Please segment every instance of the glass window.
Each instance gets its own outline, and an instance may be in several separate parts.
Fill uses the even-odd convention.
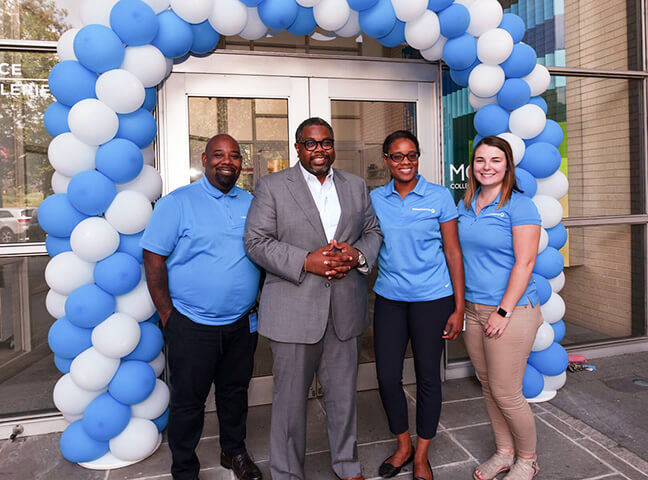
[[[0,38],[7,39],[38,40],[45,40],[56,41],[62,33],[72,28],[81,26],[80,11],[81,0],[4,0],[0,6]]]

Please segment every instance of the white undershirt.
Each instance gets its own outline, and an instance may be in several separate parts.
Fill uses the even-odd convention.
[[[331,167],[323,183],[321,183],[317,177],[309,172],[299,162],[299,166],[315,203],[317,207],[328,243],[334,238],[341,214],[341,207],[333,179],[334,172]]]

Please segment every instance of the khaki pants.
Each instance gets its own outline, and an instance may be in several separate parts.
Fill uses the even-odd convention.
[[[493,428],[497,450],[509,450],[526,457],[536,455],[536,431],[534,418],[530,408],[522,393],[522,381],[528,357],[538,329],[543,322],[539,304],[532,308],[531,304],[516,307],[508,325],[499,339],[485,337],[484,325],[496,307],[468,302],[466,308],[466,329],[464,339],[469,355],[481,382],[487,410]]]

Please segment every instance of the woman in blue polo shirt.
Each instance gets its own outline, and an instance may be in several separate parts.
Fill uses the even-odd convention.
[[[378,261],[378,275],[374,290],[376,294],[374,321],[374,337],[377,373],[380,393],[391,431],[396,435],[398,442],[397,451],[380,465],[379,474],[386,479],[398,474],[403,466],[414,460],[414,479],[431,480],[433,476],[427,457],[430,442],[436,433],[441,407],[440,361],[444,346],[444,339],[456,340],[462,328],[464,312],[464,279],[462,259],[457,230],[457,210],[449,191],[444,187],[428,182],[418,174],[419,146],[417,138],[408,131],[396,131],[387,137],[383,144],[384,162],[392,177],[392,182],[371,192],[371,198],[384,238]],[[402,387],[402,371],[407,344],[411,340],[417,383],[417,445],[415,453],[408,428],[407,402]]]
[[[469,180],[464,199],[459,205],[459,235],[463,254],[466,279],[466,330],[464,336],[465,344],[481,383],[487,409],[494,433],[497,450],[489,460],[478,466],[473,475],[476,480],[494,479],[501,472],[509,471],[506,480],[530,480],[537,472],[535,422],[529,406],[522,394],[522,382],[527,360],[538,329],[542,322],[535,284],[530,280],[539,244],[541,219],[533,202],[521,193],[516,184],[512,151],[508,143],[501,138],[489,136],[482,139],[476,146],[471,159]]]

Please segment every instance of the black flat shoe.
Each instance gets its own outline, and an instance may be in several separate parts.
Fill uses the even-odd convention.
[[[434,480],[434,475],[430,464],[428,459],[427,463],[431,473],[432,473],[432,475],[431,480]],[[428,480],[422,477],[414,477],[413,480]]]
[[[395,466],[387,462],[390,457],[387,458],[380,466],[378,471],[379,475],[383,478],[391,478],[399,474],[402,468],[406,465],[412,462],[414,458],[414,450],[409,458],[405,462],[399,466]]]

